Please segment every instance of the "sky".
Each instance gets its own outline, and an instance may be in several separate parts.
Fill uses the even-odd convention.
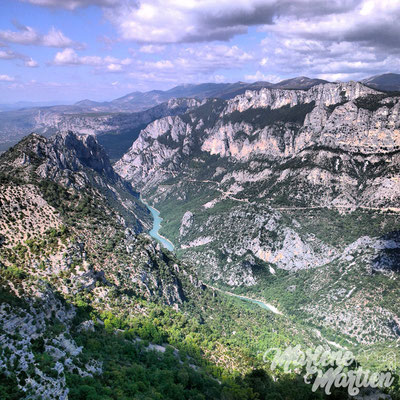
[[[0,104],[22,101],[46,101],[71,102],[89,98],[98,101],[114,99],[133,91],[164,90],[184,83],[254,81],[263,80],[273,82],[296,76],[316,77],[333,81],[359,80],[370,76],[387,72],[400,73],[400,0],[138,0],[0,0]]]

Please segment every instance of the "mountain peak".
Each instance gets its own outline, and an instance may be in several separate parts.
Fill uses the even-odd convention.
[[[392,73],[386,73],[384,74],[376,75],[365,79],[361,81],[366,85],[381,91],[400,91],[400,74]]]

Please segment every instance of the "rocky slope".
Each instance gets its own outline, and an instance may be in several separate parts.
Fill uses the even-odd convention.
[[[290,278],[300,283],[303,275],[337,271],[351,261],[343,258],[343,253],[352,246],[365,255],[350,268],[358,274],[359,285],[370,285],[370,274],[378,274],[381,284],[377,290],[356,295],[348,281],[341,289],[348,295],[334,313],[330,307],[336,297],[328,296],[330,283],[321,287],[321,307],[333,315],[322,324],[326,328],[337,330],[338,315],[343,312],[348,322],[363,303],[376,300],[371,312],[365,314],[365,325],[388,327],[383,336],[388,340],[395,340],[398,334],[393,322],[397,318],[398,310],[387,308],[395,292],[381,291],[392,279],[397,281],[396,262],[398,242],[381,242],[380,238],[400,229],[400,188],[398,179],[400,156],[399,120],[400,98],[393,95],[383,94],[359,83],[351,82],[346,84],[321,84],[306,90],[262,89],[258,91],[249,91],[230,100],[211,100],[186,114],[157,120],[145,128],[131,148],[115,166],[116,171],[139,188],[147,199],[159,209],[164,220],[162,232],[176,245],[181,256],[194,263],[204,279],[235,287],[247,287],[247,293],[261,293],[266,282],[283,273],[285,282]],[[366,328],[364,340],[353,326],[353,334],[345,333],[357,341],[376,342],[380,338]],[[312,311],[313,297],[309,297],[304,307],[309,319],[319,326],[321,313]],[[275,299],[284,303],[291,292],[284,289]],[[379,254],[390,252],[396,257],[391,260]],[[376,269],[374,260],[379,259],[382,267]],[[378,322],[372,317],[378,314],[384,316]],[[390,277],[381,271],[391,271]]]
[[[132,315],[141,315],[146,307],[140,304],[140,299],[177,307],[189,298],[195,298],[205,290],[188,266],[184,266],[171,256],[166,254],[145,234],[137,235],[149,226],[148,210],[139,202],[133,189],[114,172],[105,153],[92,136],[77,136],[68,131],[48,139],[32,134],[0,157],[0,232],[0,321],[0,363],[2,370],[0,390],[4,389],[4,373],[15,380],[15,393],[21,389],[21,398],[68,399],[66,375],[75,373],[83,377],[93,377],[102,373],[102,362],[95,359],[82,360],[82,348],[71,335],[80,331],[93,331],[102,321],[92,322],[88,313],[84,322],[79,326],[79,308],[90,303],[92,308],[98,312],[113,311],[116,315],[127,311]]]

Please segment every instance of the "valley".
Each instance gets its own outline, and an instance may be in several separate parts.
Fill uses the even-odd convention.
[[[263,399],[270,390],[279,398],[296,399],[300,390],[304,399],[331,398],[320,391],[312,392],[299,375],[274,370],[261,357],[268,348],[295,345],[351,350],[362,367],[380,371],[394,367],[385,355],[389,351],[400,358],[397,344],[400,333],[398,301],[400,246],[399,125],[400,99],[394,94],[384,94],[357,82],[335,84],[322,83],[303,89],[260,88],[226,99],[172,100],[137,127],[137,138],[125,136],[132,144],[119,159],[110,161],[120,143],[107,141],[102,134],[62,132],[49,137],[32,133],[0,156],[1,212],[0,262],[2,345],[0,363],[8,373],[0,385],[4,392],[15,386],[32,397],[81,399],[89,386],[94,395],[118,399],[131,393],[175,399],[170,390],[192,399]],[[398,399],[397,385],[385,392]],[[340,388],[336,390],[335,398],[346,398]]]
[[[322,84],[305,91],[264,89],[244,94],[227,101],[212,100],[180,116],[161,119],[147,126],[128,152],[115,165],[116,171],[135,185],[160,210],[163,222],[160,232],[175,244],[177,256],[192,264],[205,283],[235,295],[248,297],[269,304],[298,323],[307,322],[311,331],[318,331],[329,341],[353,349],[360,345],[378,349],[385,345],[396,351],[399,331],[397,302],[399,249],[398,232],[400,228],[398,174],[397,116],[399,104],[396,95],[383,95],[359,83],[344,84]]]
[[[400,400],[400,1],[354,0],[246,0],[242,1],[112,0],[0,0],[0,400]]]

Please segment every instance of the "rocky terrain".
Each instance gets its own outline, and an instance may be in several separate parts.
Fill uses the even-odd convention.
[[[138,139],[114,166],[97,139],[113,137],[111,130],[102,135],[89,129],[107,125],[107,116],[90,115],[86,126],[79,117],[54,118],[54,129],[79,126],[77,135],[68,130],[48,138],[33,133],[0,156],[0,397],[31,399],[134,398],[253,399],[261,398],[309,399],[326,398],[320,393],[312,393],[299,377],[273,372],[261,359],[265,349],[299,343],[306,346],[321,344],[336,349],[352,349],[361,365],[381,371],[391,367],[388,349],[397,357],[400,326],[398,302],[400,253],[399,120],[400,98],[393,93],[383,93],[357,82],[311,84],[305,90],[290,86],[303,82],[286,82],[289,89],[263,86],[224,98],[173,100],[137,117]],[[138,194],[162,212],[162,234],[175,244],[176,254],[164,250],[146,234],[153,225],[149,213]],[[260,306],[254,300],[271,305],[276,312]],[[389,391],[394,399],[398,390],[397,384]],[[134,126],[128,119],[120,125]],[[335,398],[345,398],[340,389]]]
[[[166,91],[134,92],[109,102],[97,102],[89,100],[80,101],[72,105],[64,105],[37,107],[22,104],[19,108],[12,107],[9,111],[5,110],[0,113],[0,153],[19,141],[22,137],[34,132],[49,136],[59,131],[71,130],[77,133],[103,135],[100,140],[107,150],[112,159],[117,160],[126,152],[136,138],[140,130],[156,119],[169,115],[177,115],[196,105],[199,101],[209,98],[230,98],[249,89],[258,89],[263,87],[308,88],[325,81],[303,77],[283,81],[277,84],[265,82],[246,83],[242,82],[222,84],[209,83],[196,85],[186,85],[178,86]]]
[[[399,147],[399,121],[400,99],[394,94],[382,93],[357,82],[344,83],[316,85],[307,90],[288,90],[264,88],[256,91],[248,91],[229,100],[210,100],[199,107],[179,116],[162,118],[148,125],[128,152],[115,165],[115,171],[134,184],[147,200],[160,210],[164,219],[162,233],[174,243],[180,256],[196,265],[198,272],[206,281],[237,289],[241,293],[257,293],[284,306],[291,313],[327,332],[342,332],[347,340],[362,343],[394,342],[398,337],[398,310],[390,304],[397,294],[396,286],[399,242],[385,239],[387,235],[395,237],[400,225]],[[371,288],[364,291],[355,290],[355,286]],[[339,276],[344,276],[339,284],[334,284]]]
[[[276,83],[262,82],[247,83],[243,82],[214,84],[210,83],[178,86],[166,91],[134,92],[117,99],[107,102],[99,102],[88,100],[79,101],[73,105],[60,105],[36,106],[25,101],[15,105],[4,106],[0,115],[0,152],[5,150],[17,142],[25,135],[35,132],[49,136],[58,131],[71,130],[77,133],[102,135],[100,140],[113,160],[119,159],[128,149],[136,138],[140,130],[154,120],[169,115],[178,115],[196,105],[194,99],[200,101],[210,98],[231,99],[249,90],[253,91],[263,89],[307,90],[317,85],[327,83],[323,80],[304,77],[297,77]],[[384,74],[368,78],[363,81],[366,85],[379,90],[393,91],[398,90],[399,74]]]
[[[94,359],[81,362],[82,349],[71,336],[74,330],[94,330],[94,323],[90,319],[77,326],[77,301],[88,296],[93,299],[93,306],[101,311],[117,307],[129,307],[133,300],[141,297],[176,306],[184,302],[189,293],[201,292],[201,283],[188,271],[160,251],[159,245],[152,243],[149,238],[138,234],[148,229],[150,223],[147,208],[140,203],[134,190],[114,172],[104,151],[91,136],[77,136],[69,132],[47,139],[38,135],[31,135],[3,155],[0,160],[0,178],[1,188],[0,203],[1,225],[0,263],[1,303],[0,311],[1,327],[1,349],[0,364],[3,371],[13,371],[20,389],[30,398],[68,399],[65,373],[76,371],[82,376],[92,376],[102,372],[102,363]],[[140,305],[132,305],[132,312],[140,313]]]

